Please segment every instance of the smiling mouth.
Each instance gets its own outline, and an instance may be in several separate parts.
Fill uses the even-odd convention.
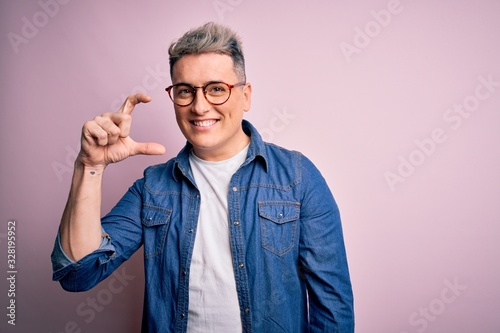
[[[203,121],[190,121],[193,125],[201,127],[208,127],[214,125],[219,120],[205,120]]]

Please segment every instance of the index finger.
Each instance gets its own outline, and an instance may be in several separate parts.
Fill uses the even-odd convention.
[[[136,105],[140,103],[147,103],[151,101],[151,97],[147,95],[142,93],[138,93],[138,94],[131,95],[127,97],[127,98],[123,104],[118,111],[120,113],[131,114]]]

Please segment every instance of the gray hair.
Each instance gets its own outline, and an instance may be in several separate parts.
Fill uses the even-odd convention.
[[[236,33],[226,26],[212,22],[209,22],[200,27],[191,30],[187,32],[175,42],[171,44],[168,50],[169,54],[170,74],[172,78],[174,64],[184,55],[193,54],[211,53],[224,54],[230,56],[233,61],[234,70],[239,80],[246,81],[245,64],[240,38]]]

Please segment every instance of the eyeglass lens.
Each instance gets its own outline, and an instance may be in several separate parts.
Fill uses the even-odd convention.
[[[204,93],[206,98],[210,103],[215,104],[221,104],[227,101],[230,95],[230,89],[228,85],[224,83],[211,83],[205,86]],[[188,105],[193,101],[196,94],[196,90],[192,87],[188,85],[176,85],[172,87],[172,96],[174,103],[181,105]]]

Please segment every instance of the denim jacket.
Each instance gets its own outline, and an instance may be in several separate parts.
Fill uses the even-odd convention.
[[[354,333],[353,298],[338,207],[324,179],[313,163],[301,154],[264,142],[254,127],[248,121],[243,121],[243,129],[251,138],[246,160],[231,178],[228,197],[229,233],[243,332],[337,332]],[[196,233],[200,201],[200,195],[190,170],[189,155],[192,146],[188,143],[176,157],[163,164],[147,168],[142,179],[137,180],[113,209],[102,220],[102,228],[110,237],[103,239],[100,248],[75,263],[64,254],[57,237],[52,256],[53,276],[67,291],[84,291],[93,287],[108,276],[143,245],[146,282],[142,332],[186,332],[188,311],[190,262]]]

